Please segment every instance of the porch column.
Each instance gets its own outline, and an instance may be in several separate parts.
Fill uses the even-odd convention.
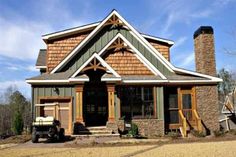
[[[114,85],[107,85],[108,97],[108,122],[114,122],[115,118],[114,107],[114,100],[115,94],[114,96],[115,89]]]
[[[83,85],[78,85],[76,88],[76,121],[79,122],[83,123]]]

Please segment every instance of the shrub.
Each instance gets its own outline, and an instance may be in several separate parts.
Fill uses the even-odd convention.
[[[128,130],[128,135],[132,135],[130,136],[134,137],[138,136],[139,132],[138,134],[138,127],[135,123],[131,123],[131,127],[129,131]]]
[[[13,131],[16,135],[20,135],[22,133],[23,129],[23,123],[22,114],[21,116],[20,112],[16,112],[13,119]]]

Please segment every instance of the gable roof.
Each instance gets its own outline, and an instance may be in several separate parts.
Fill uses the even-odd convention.
[[[77,27],[72,28],[63,30],[62,31],[58,31],[53,33],[46,34],[42,36],[42,38],[46,43],[49,40],[55,39],[66,36],[81,32],[91,30],[93,29],[101,23],[101,21],[97,22],[89,24],[84,25]],[[162,37],[157,37],[155,36],[142,33],[140,33],[144,38],[154,40],[156,41],[165,43],[171,46],[174,45],[174,41],[168,39],[160,38]]]
[[[59,63],[51,72],[52,73],[54,73],[62,67],[62,65],[63,65],[68,62],[70,58],[71,58],[77,53],[90,41],[92,37],[94,37],[106,22],[113,16],[114,16],[118,17],[119,21],[123,22],[125,25],[130,30],[130,34],[132,34],[139,42],[143,44],[144,47],[150,51],[152,55],[153,55],[171,72],[173,72],[173,69],[170,67],[174,67],[155,49],[145,38],[142,37],[140,33],[135,30],[122,16],[120,16],[116,10],[113,10],[95,29],[75,48],[74,48],[72,52]]]
[[[154,48],[144,37],[145,35],[140,34],[136,29],[135,29],[121,16],[119,14],[116,10],[113,10],[104,20],[98,23],[94,23],[91,27],[93,26],[94,28],[92,32],[66,57],[51,71],[51,75],[53,75],[65,64],[69,62],[69,60],[79,52],[103,27],[103,26],[113,15],[117,17],[119,21],[120,22],[124,23],[126,29],[128,29],[130,34],[147,49],[149,53],[151,53],[154,57],[156,59],[166,68],[175,75],[179,75],[186,74],[193,77],[194,80],[186,80],[181,77],[183,79],[179,81],[175,79],[171,80],[169,76],[168,77],[169,81],[167,80],[165,81],[169,82],[181,83],[181,81],[189,82],[195,83],[196,78],[203,78],[202,80],[197,79],[200,84],[200,82],[204,83],[204,81],[210,83],[216,83],[222,81],[221,79],[211,76],[179,68],[175,67]],[[123,40],[138,54],[139,51],[123,36],[120,33],[119,36]],[[63,35],[66,31],[64,32],[59,32],[52,34],[51,34],[44,36],[45,40],[53,37]],[[162,75],[162,79],[166,79],[166,76],[165,76],[158,72],[159,71],[156,67],[152,67],[153,65],[151,64],[147,65],[153,70],[151,71],[156,71],[161,77]],[[81,27],[76,29],[76,31],[78,31],[83,28],[83,29],[90,28],[90,26],[83,26],[81,29]],[[143,61],[147,58],[143,57],[143,59],[141,54],[140,56]],[[68,32],[70,33],[74,31],[70,30],[67,30],[67,34]],[[98,53],[102,53],[102,51]],[[149,62],[145,62],[143,63],[147,63]],[[105,49],[106,45],[104,48]]]

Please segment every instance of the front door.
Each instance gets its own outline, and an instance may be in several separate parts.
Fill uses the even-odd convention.
[[[102,126],[106,125],[108,114],[108,98],[106,85],[101,82],[98,84],[88,83],[90,84],[85,85],[84,90],[84,97],[83,99],[84,105],[83,109],[85,125],[88,126]]]

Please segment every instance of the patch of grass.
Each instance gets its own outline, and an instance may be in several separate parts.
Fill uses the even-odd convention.
[[[216,137],[220,137],[225,136],[226,133],[225,132],[221,130],[216,130],[218,131],[214,131],[214,136]]]
[[[170,131],[172,132],[167,132],[169,133],[165,136],[170,137],[173,139],[177,139],[181,137],[180,133],[178,132]]]
[[[31,139],[31,135],[18,135],[14,136],[11,136],[7,138],[3,139],[0,140],[0,144],[4,144],[15,143],[24,143],[30,140]]]
[[[228,133],[234,135],[236,135],[236,129],[231,129],[233,130],[229,130]]]
[[[191,130],[191,134],[194,136],[199,138],[206,137],[206,134],[205,133],[194,130]]]

